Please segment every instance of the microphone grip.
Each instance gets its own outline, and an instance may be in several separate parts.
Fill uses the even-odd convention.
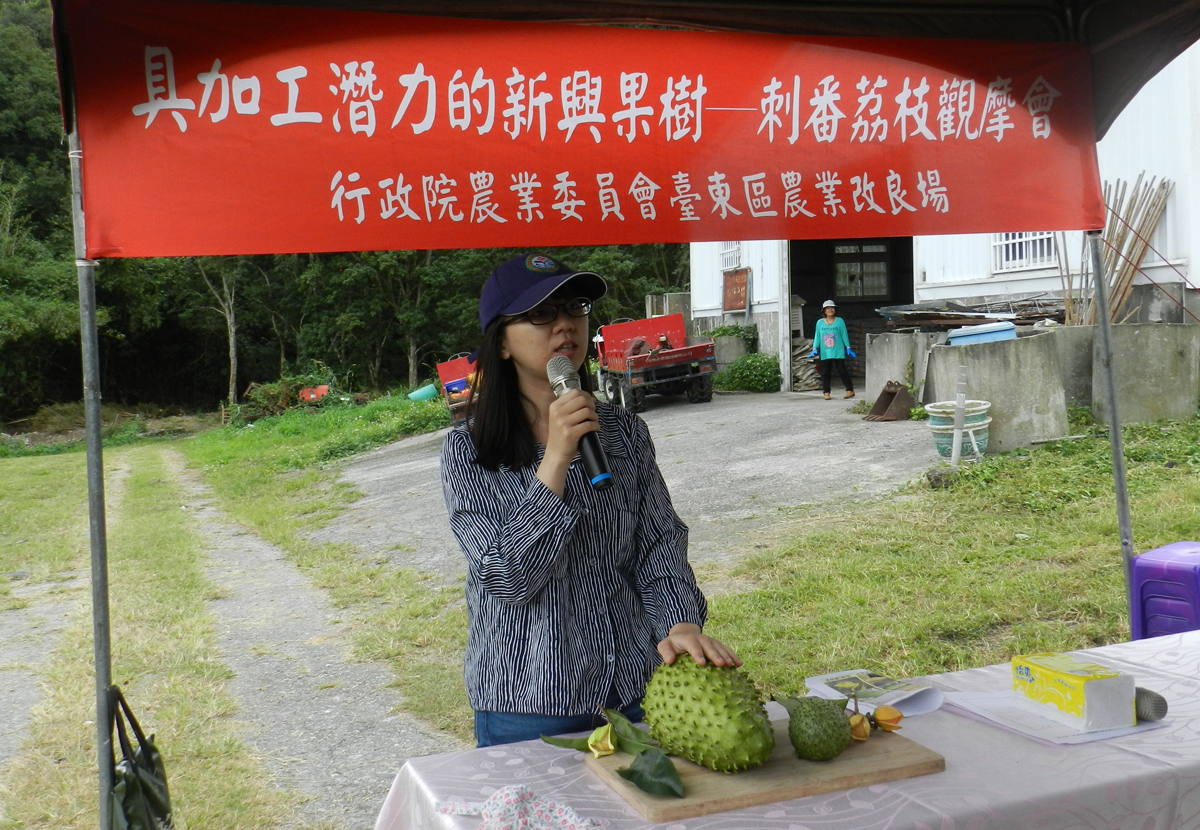
[[[580,443],[580,451],[582,458],[585,472],[594,489],[600,491],[610,489],[613,485],[613,479],[604,454],[599,442],[597,433],[589,432],[582,436]]]

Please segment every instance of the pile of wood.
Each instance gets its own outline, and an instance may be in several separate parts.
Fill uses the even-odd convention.
[[[1166,207],[1173,184],[1170,180],[1153,178],[1147,183],[1142,172],[1131,190],[1123,180],[1104,184],[1104,197],[1108,212],[1103,237],[1102,267],[1107,278],[1107,293],[1111,323],[1123,322],[1133,316],[1138,310],[1125,308],[1132,293],[1133,283],[1148,249],[1149,242]],[[1090,257],[1086,250],[1080,251],[1081,271],[1077,287],[1071,272],[1063,235],[1057,246],[1065,300],[1065,324],[1070,325],[1088,325],[1097,323],[1097,308],[1091,288],[1095,280],[1090,274]]]
[[[813,340],[801,338],[793,341],[792,363],[792,391],[799,391],[813,390],[821,388],[821,380],[814,361],[808,358],[813,346]]]

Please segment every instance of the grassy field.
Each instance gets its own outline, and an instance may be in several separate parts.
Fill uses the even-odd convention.
[[[917,487],[891,497],[843,507],[781,513],[777,545],[732,568],[706,569],[699,575],[712,594],[709,631],[736,647],[752,673],[770,690],[795,692],[806,675],[859,666],[909,676],[990,664],[1024,651],[1083,648],[1129,637],[1106,431],[1089,423],[1086,412],[1077,414],[1071,430],[1087,437],[989,459],[969,468],[958,485],[946,491]],[[360,653],[391,663],[409,710],[441,728],[469,737],[470,718],[459,674],[465,624],[460,589],[434,588],[415,574],[369,560],[349,545],[313,545],[301,531],[337,513],[355,496],[337,483],[337,469],[319,464],[327,450],[357,439],[326,434],[317,424],[287,421],[267,432],[214,432],[188,443],[188,456],[201,465],[227,508],[262,535],[290,551],[339,602],[360,615]],[[1124,433],[1137,550],[1144,550],[1200,532],[1200,418],[1185,422],[1127,427]]]
[[[908,676],[989,664],[1025,651],[1074,649],[1128,638],[1107,435],[1077,418],[1071,430],[1086,437],[986,460],[969,468],[951,490],[916,487],[885,498],[850,505],[780,511],[776,545],[732,566],[704,568],[699,575],[711,594],[709,631],[737,648],[750,672],[771,692],[796,692],[807,675],[858,666]],[[390,665],[408,710],[437,727],[467,737],[471,719],[460,677],[466,623],[461,586],[445,587],[366,555],[349,544],[314,544],[306,533],[343,511],[358,495],[339,480],[338,459],[402,435],[425,432],[445,424],[445,406],[386,399],[364,407],[323,407],[209,432],[173,445],[202,471],[228,513],[279,546],[356,621],[357,652]],[[137,705],[172,750],[172,786],[189,828],[275,827],[292,808],[228,725],[234,704],[225,689],[228,673],[215,650],[206,603],[215,590],[204,578],[200,545],[162,461],[163,443],[133,444],[108,455],[130,469],[121,508],[110,526],[116,680],[132,689]],[[90,827],[93,810],[90,619],[83,603],[43,676],[48,700],[36,713],[30,744],[0,782],[0,827]],[[0,460],[0,573],[19,569],[42,581],[87,564],[82,454]],[[1126,427],[1125,440],[1137,551],[1200,534],[1200,417],[1184,422]],[[21,606],[0,581],[0,609]]]
[[[1072,431],[1089,433],[1085,439],[1060,442],[1034,451],[989,457],[980,465],[968,467],[962,482],[948,491],[919,488],[865,505],[792,517],[780,546],[745,561],[726,574],[743,588],[712,601],[710,630],[736,644],[750,671],[773,691],[797,692],[804,676],[860,666],[899,676],[914,676],[1007,661],[1013,654],[1083,648],[1128,639],[1129,631],[1107,432],[1077,421]],[[1131,426],[1124,429],[1135,550],[1142,551],[1200,534],[1200,420]]]
[[[151,444],[110,455],[108,468],[128,466],[120,507],[109,520],[110,607],[114,682],[121,685],[146,724],[170,750],[169,776],[174,804],[190,830],[274,827],[295,801],[272,787],[265,768],[240,740],[230,717],[237,706],[225,687],[231,673],[219,658],[208,604],[216,589],[204,576],[205,561],[192,521],[179,508],[181,498],[164,467],[161,444]],[[95,826],[94,694],[91,607],[82,597],[54,653],[41,670],[43,702],[33,713],[30,735],[23,752],[6,767],[0,789],[0,827],[82,828]],[[60,525],[70,544],[40,567],[47,572],[70,565],[86,569],[86,511],[82,509],[83,456],[71,455],[6,461],[3,491],[6,505],[12,491],[24,492],[22,485],[53,477],[66,493],[61,501],[73,501],[71,517]],[[42,511],[43,522],[66,516]],[[37,510],[21,511],[22,521],[34,518]]]
[[[242,426],[212,431],[181,445],[191,462],[202,470],[225,510],[267,540],[285,549],[316,584],[329,590],[336,604],[356,615],[355,638],[359,657],[384,661],[392,668],[406,701],[404,708],[438,728],[468,735],[470,714],[461,678],[461,654],[465,646],[466,622],[461,586],[449,588],[431,583],[425,576],[366,557],[351,544],[316,544],[306,534],[336,515],[358,495],[338,480],[339,468],[326,462],[394,440],[399,435],[425,433],[448,423],[448,410],[440,400],[418,403],[390,397],[364,407],[328,407],[294,412]]]
[[[83,471],[83,455],[76,454],[26,459],[0,459],[0,573],[24,573],[32,581],[43,581],[54,578],[77,563],[88,544],[86,516],[86,481]],[[8,581],[0,576],[0,611],[22,607],[25,603],[12,595]]]

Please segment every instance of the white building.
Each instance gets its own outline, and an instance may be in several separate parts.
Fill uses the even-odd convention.
[[[1022,234],[977,234],[874,239],[715,242],[691,244],[691,313],[697,331],[709,329],[724,322],[743,322],[746,314],[721,311],[726,275],[749,267],[749,322],[759,324],[759,350],[778,354],[784,378],[789,377],[792,340],[811,336],[822,300],[835,298],[857,349],[867,333],[884,330],[884,321],[875,308],[914,302],[955,300],[967,304],[1064,292],[1054,234],[1032,229]],[[1133,320],[1195,323],[1200,314],[1200,278],[1190,277],[1193,239],[1200,256],[1200,42],[1184,52],[1142,88],[1096,147],[1102,181],[1125,180],[1131,190],[1138,177],[1170,179],[1175,185],[1150,243],[1160,254],[1147,251],[1130,306],[1139,309]],[[1079,272],[1083,233],[1068,233],[1065,253],[1074,274]]]

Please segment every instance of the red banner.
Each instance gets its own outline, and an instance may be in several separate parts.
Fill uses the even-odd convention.
[[[438,19],[294,8],[155,0],[65,0],[76,87],[89,256],[101,257],[696,241],[721,239],[828,238],[1093,228],[1103,225],[1085,46],[1071,44],[812,38]]]

